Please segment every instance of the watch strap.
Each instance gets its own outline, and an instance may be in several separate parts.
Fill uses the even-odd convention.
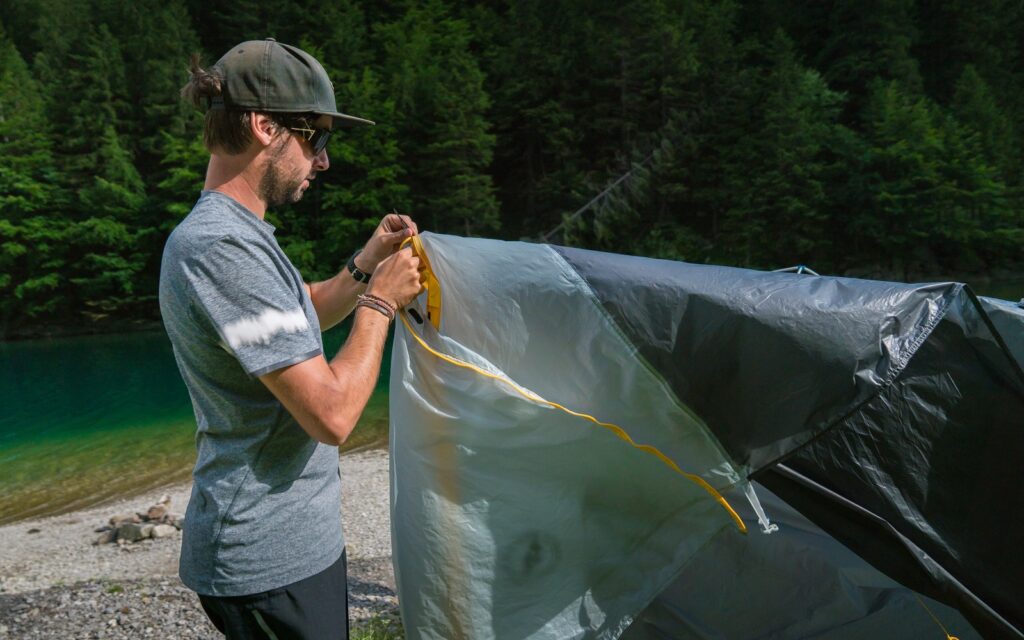
[[[355,259],[361,252],[361,250],[357,250],[349,259],[346,266],[348,271],[357,282],[367,283],[371,280],[372,273],[368,273],[361,270],[356,266]]]

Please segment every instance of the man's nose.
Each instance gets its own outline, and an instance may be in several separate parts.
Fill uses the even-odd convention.
[[[314,158],[313,168],[317,171],[323,171],[329,168],[330,164],[326,146]]]

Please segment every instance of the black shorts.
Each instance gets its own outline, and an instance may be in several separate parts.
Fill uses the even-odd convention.
[[[317,574],[286,586],[251,595],[232,597],[199,596],[202,607],[216,628],[230,640],[268,639],[281,640],[347,640],[349,636],[346,555],[344,550],[341,557],[329,568]]]

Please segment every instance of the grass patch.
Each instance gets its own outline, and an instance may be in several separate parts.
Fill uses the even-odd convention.
[[[355,625],[351,631],[351,640],[404,640],[404,631],[400,622],[377,615],[365,622]]]
[[[123,593],[124,589],[122,585],[117,584],[113,584],[106,588],[106,593],[110,594]]]

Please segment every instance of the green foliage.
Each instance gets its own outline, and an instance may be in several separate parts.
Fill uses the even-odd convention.
[[[999,106],[989,86],[977,71],[974,65],[968,64],[964,68],[954,87],[951,109],[956,121],[970,132],[977,134],[979,144],[989,163],[999,169],[1002,179],[1010,183],[1019,183],[1018,171],[1019,165],[1013,147],[1014,138],[1012,121],[1005,115],[1005,111]]]
[[[411,207],[408,186],[401,181],[405,173],[397,141],[395,104],[383,89],[372,70],[366,68],[362,75],[351,79],[339,88],[339,97],[353,113],[369,114],[380,121],[376,126],[350,129],[333,138],[329,148],[333,170],[321,176],[324,180],[321,207],[321,230],[317,258],[335,271],[347,257],[346,248],[357,249],[377,225],[382,214],[394,210],[408,212]]]
[[[353,624],[352,640],[402,640],[404,637],[404,633],[400,623],[392,621],[378,615],[376,615],[365,622]]]
[[[764,71],[751,79],[748,112],[754,114],[758,125],[732,150],[738,154],[731,162],[737,169],[744,165],[746,172],[735,171],[734,193],[740,194],[725,215],[724,227],[731,240],[732,262],[744,265],[769,267],[790,262],[821,264],[831,253],[829,230],[832,225],[830,186],[843,178],[835,165],[838,160],[831,151],[842,132],[837,120],[844,97],[830,89],[818,72],[802,67],[796,60],[791,41],[779,30],[765,51],[768,65]]]
[[[495,136],[489,133],[485,113],[490,103],[483,86],[483,74],[470,52],[470,29],[466,21],[452,16],[447,6],[439,0],[431,0],[420,6],[412,5],[400,19],[390,24],[377,26],[374,31],[384,52],[383,72],[390,95],[394,96],[398,119],[397,128],[402,156],[408,163],[406,179],[410,188],[412,211],[430,229],[448,229],[469,235],[495,231],[499,227],[498,206],[494,196],[491,176],[486,173],[492,157]]]
[[[0,218],[15,220],[41,212],[57,198],[51,183],[54,175],[51,139],[39,85],[35,81],[20,54],[0,29]]]
[[[870,273],[888,277],[961,270],[1021,269],[1024,254],[1024,4],[1010,0],[915,0],[805,3],[792,0],[632,0],[580,3],[527,0],[468,4],[439,0],[369,3],[356,0],[210,3],[197,0],[143,0],[129,5],[111,0],[9,0],[0,10],[0,142],[0,333],[46,322],[95,327],[112,320],[153,316],[161,251],[168,233],[187,214],[202,188],[209,155],[200,138],[204,119],[178,99],[190,53],[200,52],[208,66],[238,41],[268,37],[299,45],[321,59],[334,82],[340,110],[377,121],[377,126],[339,130],[328,147],[331,169],[320,174],[301,202],[268,212],[282,246],[308,279],[330,277],[392,208],[413,215],[423,230],[535,239],[553,230],[549,241],[666,258],[772,268],[807,262],[820,271]]]

